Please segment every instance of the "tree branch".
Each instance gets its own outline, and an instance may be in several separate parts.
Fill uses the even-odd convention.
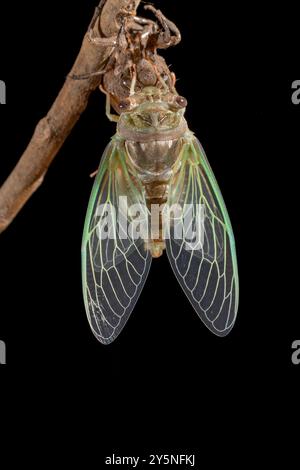
[[[6,229],[31,196],[41,184],[51,163],[57,154],[87,105],[90,94],[98,87],[101,78],[96,76],[83,80],[74,80],[68,77],[47,115],[38,124],[30,142],[15,168],[0,189],[0,233]],[[96,14],[101,16],[94,16],[93,33],[94,37],[110,37],[116,34],[118,30],[116,16],[122,7],[132,5],[135,10],[139,4],[141,0],[101,0]],[[90,39],[89,30],[85,36],[79,53],[69,76],[89,74],[100,70],[111,51],[113,47],[95,45]]]

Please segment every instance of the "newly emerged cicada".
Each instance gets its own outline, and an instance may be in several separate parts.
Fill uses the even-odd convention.
[[[161,256],[165,250],[178,281],[195,310],[207,327],[218,336],[225,336],[231,331],[236,318],[238,306],[238,273],[234,237],[228,214],[219,188],[201,145],[190,130],[184,117],[187,102],[175,91],[175,76],[169,70],[164,61],[157,53],[157,49],[176,44],[181,38],[176,26],[152,7],[147,7],[155,13],[158,23],[125,12],[120,21],[120,34],[113,40],[114,48],[103,74],[101,88],[119,116],[112,117],[108,111],[109,117],[118,122],[116,133],[104,152],[89,202],[82,243],[82,269],[85,306],[92,331],[101,343],[109,344],[118,336],[126,323],[140,295],[148,275],[152,259]]]

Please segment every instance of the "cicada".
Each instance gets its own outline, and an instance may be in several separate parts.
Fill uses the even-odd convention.
[[[207,327],[218,336],[226,336],[231,330],[236,320],[239,296],[237,260],[233,231],[223,198],[202,146],[188,127],[185,116],[187,101],[175,91],[175,79],[154,49],[153,37],[171,41],[170,27],[174,32],[174,25],[159,13],[155,11],[163,30],[159,36],[157,23],[130,16],[130,28],[123,18],[114,53],[105,72],[111,78],[107,85],[103,76],[102,89],[113,102],[114,109],[119,113],[116,133],[104,152],[94,184],[87,212],[82,243],[82,273],[85,308],[92,331],[98,340],[105,345],[113,342],[123,329],[142,291],[149,272],[152,260],[166,253],[174,274],[194,309]],[[123,63],[128,51],[129,67],[117,68],[121,55]],[[125,89],[117,94],[113,89],[121,89],[123,84]],[[125,87],[129,79],[127,95]],[[126,46],[125,39],[131,43]],[[139,66],[143,73],[139,75]]]

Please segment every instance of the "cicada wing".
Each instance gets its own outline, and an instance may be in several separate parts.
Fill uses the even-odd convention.
[[[211,331],[219,336],[226,336],[231,330],[235,322],[237,313],[239,296],[238,272],[234,236],[226,207],[219,188],[203,149],[197,139],[193,137],[183,145],[181,157],[181,168],[171,183],[168,206],[176,205],[183,208],[182,212],[171,220],[169,235],[166,240],[166,248],[168,257],[174,272],[180,284],[200,318]]]
[[[120,142],[113,140],[106,149],[93,188],[88,208],[85,224],[82,247],[82,275],[85,306],[89,322],[93,332],[100,343],[109,344],[117,337],[125,325],[133,309],[145,283],[151,263],[151,255],[145,248],[143,237],[138,238],[131,228],[134,221],[129,209],[134,204],[138,206],[139,216],[148,217],[142,189],[128,167],[125,146]]]

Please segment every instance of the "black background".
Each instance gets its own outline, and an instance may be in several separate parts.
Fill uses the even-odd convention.
[[[300,337],[299,308],[293,306],[299,275],[292,270],[298,254],[297,231],[298,211],[289,209],[297,193],[296,167],[300,148],[299,126],[300,108],[291,103],[291,85],[297,75],[291,71],[292,79],[280,78],[287,58],[292,66],[298,51],[291,36],[283,41],[276,22],[254,5],[240,7],[199,5],[197,10],[178,1],[154,1],[180,27],[183,37],[182,44],[164,54],[178,77],[178,92],[188,99],[187,117],[190,127],[202,142],[222,190],[235,232],[240,273],[241,295],[239,314],[235,328],[227,339],[215,338],[199,320],[177,283],[165,257],[153,262],[149,278],[132,316],[118,340],[107,348],[99,344],[90,331],[85,314],[81,290],[80,246],[85,214],[92,185],[89,174],[97,168],[102,152],[114,130],[114,125],[105,118],[105,99],[98,91],[93,94],[88,107],[52,165],[43,184],[6,232],[1,235],[0,249],[1,304],[0,337],[7,345],[7,368],[32,372],[36,380],[43,374],[50,374],[56,384],[75,373],[78,383],[87,393],[86,412],[97,420],[115,423],[121,409],[129,412],[132,420],[127,429],[141,421],[141,435],[153,426],[150,442],[168,442],[168,436],[174,434],[173,445],[192,445],[192,424],[208,407],[223,418],[258,399],[267,401],[278,392],[277,384],[281,384],[289,394],[293,390],[290,380],[299,375],[300,367],[291,365],[292,342]],[[31,0],[5,7],[1,15],[1,78],[7,84],[7,105],[0,107],[1,140],[0,147],[0,184],[4,181],[26,146],[39,119],[46,114],[72,65],[93,12],[95,1],[37,3]],[[130,440],[127,433],[120,433],[118,442]]]

